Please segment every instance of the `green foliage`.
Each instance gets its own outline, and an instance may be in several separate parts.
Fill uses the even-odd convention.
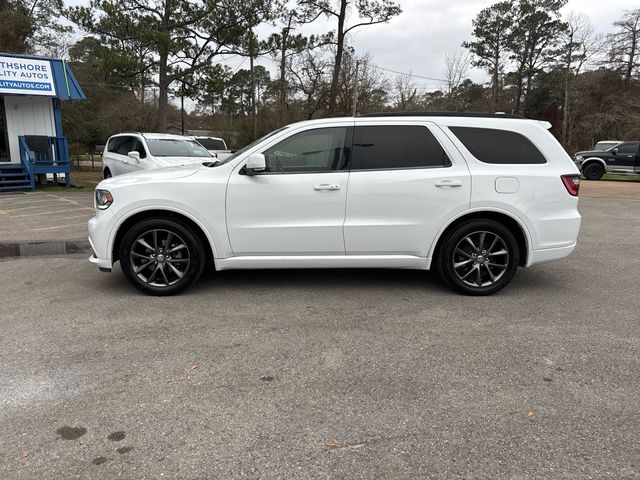
[[[44,53],[59,40],[59,36],[71,30],[70,26],[61,24],[58,20],[61,16],[63,9],[63,0],[40,0],[36,1],[16,0],[0,0],[0,51],[10,53]]]

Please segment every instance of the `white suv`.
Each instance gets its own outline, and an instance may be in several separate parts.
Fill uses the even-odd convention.
[[[117,259],[130,283],[147,294],[168,295],[181,291],[196,280],[208,264],[217,270],[272,268],[381,268],[436,269],[449,286],[465,294],[484,295],[499,291],[513,278],[518,268],[565,257],[575,249],[581,218],[577,210],[579,175],[576,166],[548,130],[548,123],[503,115],[477,114],[407,114],[314,120],[290,125],[274,132],[239,151],[224,161],[171,168],[105,180],[96,187],[96,216],[89,221],[89,237],[94,254],[90,260],[102,270],[109,272]]]
[[[108,178],[122,174],[151,169],[193,163],[200,163],[215,160],[211,154],[199,143],[191,138],[176,135],[153,133],[122,133],[110,137],[105,146],[102,157],[103,165],[103,177]]]

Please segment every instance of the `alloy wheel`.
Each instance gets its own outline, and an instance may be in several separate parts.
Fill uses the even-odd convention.
[[[180,236],[173,232],[165,229],[153,229],[143,233],[133,242],[129,257],[130,263],[134,273],[141,280],[147,284],[156,287],[165,287],[173,285],[180,281],[188,271],[191,259],[189,249],[186,243]]]
[[[509,267],[509,252],[505,241],[495,233],[487,231],[476,231],[465,236],[456,246],[453,257],[453,269],[459,280],[472,287],[479,288],[492,286],[500,280]]]

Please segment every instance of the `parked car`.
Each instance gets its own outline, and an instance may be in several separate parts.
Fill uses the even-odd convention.
[[[103,164],[103,177],[107,178],[118,175],[144,170],[194,163],[210,162],[215,160],[211,155],[201,144],[190,138],[177,135],[153,133],[121,133],[109,138],[103,152],[102,158]]]
[[[640,174],[640,164],[639,141],[633,141],[631,142],[623,142],[605,151],[589,151],[577,152],[574,158],[575,163],[586,179],[593,180],[600,180],[605,173],[630,174]]]
[[[94,253],[90,260],[105,272],[118,260],[127,279],[142,292],[157,295],[173,295],[193,283],[209,264],[216,270],[275,268],[393,268],[437,270],[448,285],[465,294],[482,295],[495,293],[510,282],[518,268],[566,257],[574,250],[581,220],[578,208],[579,173],[571,159],[548,131],[549,123],[505,115],[387,114],[383,116],[367,116],[306,121],[281,128],[221,161],[162,169],[102,181],[95,191],[96,216],[89,220],[89,238]]]
[[[192,138],[198,142],[208,150],[211,155],[219,160],[224,160],[232,154],[232,151],[228,149],[226,143],[222,138],[214,137],[208,137],[196,136]]]
[[[605,151],[610,149],[621,143],[623,143],[622,141],[614,140],[604,140],[606,141],[601,141],[597,142],[593,149],[596,151]]]

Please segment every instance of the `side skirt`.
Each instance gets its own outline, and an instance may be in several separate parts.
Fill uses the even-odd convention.
[[[215,262],[217,270],[246,269],[266,269],[321,268],[383,268],[427,270],[430,262],[428,258],[406,255],[323,255],[319,256],[242,256],[223,259],[217,258]]]

